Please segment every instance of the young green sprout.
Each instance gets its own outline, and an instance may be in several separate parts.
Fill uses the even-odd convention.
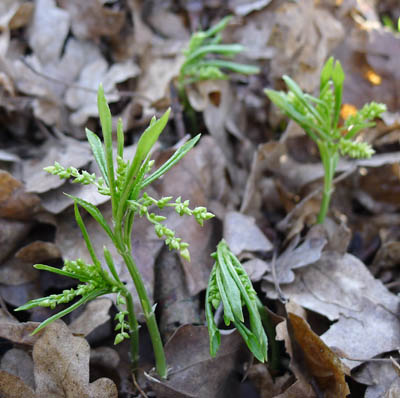
[[[214,57],[210,58],[210,54],[231,58],[245,49],[241,44],[221,44],[222,37],[220,32],[226,27],[233,17],[228,15],[217,24],[206,31],[201,31],[194,33],[191,37],[188,47],[184,52],[185,60],[181,67],[178,79],[178,89],[181,101],[185,102],[185,87],[189,84],[204,80],[215,80],[228,79],[228,75],[222,70],[225,70],[247,75],[259,73],[259,68],[254,66],[242,64],[228,60]]]
[[[99,209],[94,205],[80,198],[68,195],[74,202],[75,219],[79,227],[91,258],[92,264],[87,263],[80,259],[74,261],[66,260],[62,269],[36,263],[35,268],[73,278],[81,282],[76,288],[65,290],[60,294],[53,294],[47,297],[33,300],[16,309],[16,311],[26,310],[38,306],[54,308],[59,304],[67,304],[76,299],[70,306],[42,322],[34,332],[36,333],[51,322],[62,317],[85,303],[103,295],[112,293],[116,294],[116,305],[119,311],[115,318],[117,320],[115,344],[130,338],[131,346],[131,359],[133,368],[137,368],[139,348],[139,326],[134,309],[132,294],[120,279],[109,250],[104,246],[103,250],[104,262],[99,259],[80,213],[80,206],[96,220],[106,233],[122,258],[134,283],[139,298],[154,350],[157,372],[163,378],[167,378],[167,366],[163,347],[154,312],[155,306],[150,301],[141,276],[132,255],[132,229],[135,216],[145,216],[154,226],[157,236],[164,240],[169,249],[177,250],[184,259],[190,260],[188,244],[175,236],[175,232],[163,224],[165,217],[153,212],[155,208],[173,207],[179,215],[194,216],[199,225],[214,216],[204,207],[190,209],[188,201],[182,201],[180,197],[173,201],[171,197],[153,198],[143,191],[148,185],[163,175],[182,159],[186,154],[199,140],[200,134],[193,138],[180,147],[166,162],[153,172],[151,170],[153,163],[150,159],[150,152],[167,123],[169,116],[169,110],[158,120],[154,117],[138,141],[136,152],[133,159],[124,159],[124,137],[121,120],[117,124],[117,151],[115,155],[112,142],[112,117],[101,85],[98,91],[98,108],[104,140],[104,145],[96,134],[86,129],[87,137],[95,159],[101,171],[101,177],[71,167],[65,168],[55,161],[54,166],[46,167],[46,171],[63,179],[72,177],[74,183],[86,184],[94,184],[100,193],[110,197],[112,209],[112,222],[108,223]]]
[[[258,297],[246,272],[239,261],[229,248],[226,242],[223,240],[217,245],[217,251],[212,255],[215,260],[210,276],[206,294],[205,310],[210,340],[210,353],[214,358],[221,343],[220,332],[214,320],[214,310],[218,309],[219,305],[222,303],[224,315],[224,321],[227,326],[232,322],[241,335],[248,348],[259,361],[263,362],[267,360],[268,350],[268,339],[264,330],[267,315]],[[242,308],[243,306],[247,309],[249,320],[249,328],[245,325],[244,316]]]
[[[339,158],[339,154],[353,158],[368,158],[375,152],[370,145],[357,139],[356,136],[361,130],[375,125],[373,120],[381,115],[387,109],[384,104],[373,102],[364,105],[356,114],[352,115],[345,120],[343,125],[339,125],[343,85],[345,75],[339,61],[334,61],[332,56],[326,63],[321,71],[319,96],[315,97],[305,93],[301,89],[289,76],[282,76],[288,88],[288,93],[267,89],[265,93],[273,103],[284,111],[286,115],[293,119],[296,123],[300,125],[307,134],[318,146],[324,170],[324,179],[323,196],[319,214],[317,219],[318,223],[324,223],[333,190],[333,180]]]

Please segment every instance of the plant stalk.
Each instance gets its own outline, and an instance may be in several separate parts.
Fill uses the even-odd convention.
[[[139,326],[134,310],[134,306],[132,296],[130,292],[126,296],[127,303],[128,319],[131,333],[130,340],[131,365],[134,373],[138,369],[139,353]]]
[[[164,349],[155,316],[151,303],[149,299],[141,276],[134,260],[130,252],[121,250],[120,253],[123,258],[134,283],[141,303],[150,337],[152,342],[154,354],[155,354],[156,370],[161,378],[166,379],[167,377],[167,367]]]

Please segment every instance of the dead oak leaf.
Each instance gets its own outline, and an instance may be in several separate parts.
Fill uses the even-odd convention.
[[[34,371],[36,386],[36,396],[43,398],[74,398],[78,397],[85,398],[117,398],[117,389],[114,383],[109,379],[103,378],[99,379],[92,383],[89,383],[89,369],[90,347],[86,340],[81,337],[74,336],[63,321],[57,321],[47,326],[41,336],[35,344],[33,349]]]
[[[280,286],[284,296],[294,300],[303,307],[324,315],[332,321],[338,320],[321,337],[324,342],[331,347],[336,347],[343,352],[350,358],[370,358],[385,352],[393,351],[400,346],[400,337],[398,333],[400,322],[397,313],[400,300],[397,296],[388,291],[381,281],[374,278],[363,263],[355,257],[349,254],[342,255],[335,252],[325,252],[313,266],[299,269],[293,284]],[[277,297],[273,286],[263,285],[269,297]],[[351,368],[358,366],[361,362],[349,361],[345,359],[344,363]]]

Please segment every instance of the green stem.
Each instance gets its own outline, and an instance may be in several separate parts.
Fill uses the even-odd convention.
[[[152,343],[155,356],[156,368],[157,372],[161,378],[166,379],[167,377],[167,367],[165,354],[160,334],[153,309],[149,299],[141,276],[130,252],[124,250],[120,250],[120,253],[123,258],[134,283],[140,300],[148,329]]]
[[[139,325],[135,315],[133,301],[132,296],[129,292],[126,296],[127,304],[128,318],[130,329],[130,341],[131,361],[132,369],[134,373],[138,369],[139,353]]]
[[[319,215],[318,213],[317,221],[319,224],[323,224],[325,220],[328,211],[332,193],[333,191],[333,179],[336,169],[338,158],[338,154],[336,146],[333,146],[325,142],[319,141],[318,144],[324,169],[324,182],[323,195]]]

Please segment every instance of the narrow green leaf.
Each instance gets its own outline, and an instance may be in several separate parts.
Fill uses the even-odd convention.
[[[94,133],[87,128],[85,129],[87,138],[92,150],[95,159],[99,167],[105,182],[109,187],[109,185],[108,176],[105,157],[103,145],[99,137]]]
[[[220,294],[224,309],[224,319],[227,326],[230,324],[230,321],[234,321],[234,317],[228,297],[225,291],[224,285],[222,281],[219,265],[216,265],[216,280],[218,288]]]
[[[183,68],[211,53],[222,54],[220,55],[231,56],[237,54],[243,51],[244,47],[239,44],[211,44],[209,45],[205,45],[200,47],[191,53],[186,59],[182,67]]]
[[[183,145],[177,149],[177,151],[159,168],[142,182],[140,189],[141,190],[148,185],[159,178],[167,172],[183,158],[194,146],[199,140],[202,134],[198,134]]]
[[[61,318],[68,314],[87,302],[92,300],[102,295],[110,293],[107,289],[103,289],[99,290],[95,290],[83,297],[75,303],[69,307],[62,311],[52,316],[41,323],[30,335],[34,335],[45,327],[56,320]]]
[[[216,60],[208,60],[202,61],[195,65],[199,66],[197,67],[208,66],[215,66],[215,67],[228,69],[234,72],[243,74],[247,74],[247,75],[260,73],[260,68],[256,66],[251,65],[241,64],[234,62],[223,60],[218,59]]]
[[[74,202],[74,208],[75,218],[78,225],[81,231],[88,250],[94,265],[100,270],[102,269],[101,264],[96,255],[85,225],[79,211],[78,205],[76,199]]]
[[[91,280],[88,276],[81,274],[68,272],[61,269],[42,264],[35,264],[33,267],[37,269],[46,271],[50,272],[64,276],[72,278],[77,279],[83,282],[87,282]]]
[[[220,249],[221,245],[218,245],[217,252],[218,265],[218,269],[220,272],[225,292],[229,300],[229,303],[235,318],[243,322],[244,320],[242,309],[241,293],[234,278],[232,276],[229,270],[228,270],[225,257]]]
[[[207,38],[213,36],[224,29],[232,19],[233,17],[232,15],[228,15],[222,19],[215,25],[208,29],[207,31],[203,32]]]
[[[111,254],[105,245],[103,248],[104,256],[106,263],[110,271],[114,278],[117,282],[122,283],[119,277],[114,264]]]
[[[120,118],[118,119],[117,128],[117,155],[123,159],[124,141],[124,134],[123,130],[122,119]]]
[[[212,270],[206,292],[205,306],[206,318],[207,325],[209,334],[210,344],[210,355],[214,358],[216,354],[220,345],[221,341],[220,333],[215,323],[213,314],[212,307],[209,296],[210,286],[213,272]]]
[[[99,85],[97,100],[99,115],[103,134],[105,150],[105,157],[107,169],[108,180],[112,198],[115,197],[115,182],[113,160],[112,132],[112,120],[111,113],[104,94],[104,90],[102,84]]]
[[[118,219],[120,219],[126,208],[125,206],[127,201],[136,182],[136,177],[142,163],[146,158],[169,120],[170,110],[169,108],[160,119],[156,121],[154,117],[149,127],[144,131],[139,140],[134,158],[131,163],[127,172],[126,180],[122,192],[120,200],[122,204],[118,210]]]
[[[253,354],[260,362],[264,363],[267,357],[267,353],[259,342],[256,336],[243,324],[239,322],[234,322],[235,326],[241,335],[249,349]]]
[[[74,195],[64,194],[74,200],[76,202],[86,210],[102,227],[111,239],[114,242],[114,238],[113,233],[110,227],[107,223],[102,214],[98,208],[92,204],[80,198],[73,196]]]
[[[329,81],[332,75],[332,74],[334,59],[333,57],[330,57],[326,62],[324,66],[321,71],[320,80],[320,94],[324,88],[325,90],[326,85]]]

